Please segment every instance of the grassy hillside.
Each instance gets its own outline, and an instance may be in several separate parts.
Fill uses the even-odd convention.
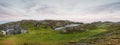
[[[36,30],[30,30],[29,33],[25,34],[16,35],[10,36],[6,36],[8,37],[3,38],[1,42],[5,43],[5,45],[10,42],[3,42],[9,40],[13,40],[15,44],[16,45],[22,45],[26,44],[33,45],[33,44],[36,45],[41,45],[39,44],[48,45],[64,45],[62,44],[66,45],[66,44],[71,41],[80,42],[81,40],[82,39],[86,39],[95,35],[106,31],[107,30],[101,29],[92,30],[80,33],[76,33],[66,34],[61,34],[57,31],[53,31],[52,29],[40,29]]]
[[[99,45],[105,45],[110,43],[108,42],[112,42],[118,44],[117,42],[120,41],[120,40],[116,41],[115,39],[115,41],[111,40],[114,36],[115,37],[119,38],[120,34],[113,33],[110,35],[106,35],[114,31],[115,32],[120,32],[119,30],[110,30],[106,29],[110,26],[105,24],[100,24],[100,25],[96,27],[99,27],[95,29],[91,29],[83,32],[75,32],[67,34],[61,34],[59,31],[55,30],[54,30],[50,27],[46,28],[42,28],[46,25],[43,25],[39,27],[34,27],[33,24],[34,26],[34,22],[26,22],[28,23],[24,22],[25,23],[21,22],[20,23],[20,24],[22,27],[27,29],[28,31],[28,33],[24,34],[11,35],[2,37],[0,37],[0,45],[68,45],[68,43],[72,41],[73,42],[85,43],[89,43],[89,45],[94,45],[92,44]],[[101,40],[103,41],[100,41]]]

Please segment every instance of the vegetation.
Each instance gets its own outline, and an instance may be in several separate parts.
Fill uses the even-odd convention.
[[[20,22],[20,24],[22,27],[27,29],[28,31],[28,33],[24,34],[10,35],[2,37],[0,37],[0,45],[69,45],[67,44],[71,41],[81,43],[88,43],[90,45],[94,45],[92,44],[96,45],[100,45],[113,44],[120,44],[118,43],[120,40],[118,39],[112,39],[115,38],[119,38],[120,34],[119,35],[120,30],[119,32],[120,28],[120,24],[119,26],[118,23],[110,23],[109,24],[105,22],[97,23],[85,24],[81,25],[84,26],[81,28],[85,28],[88,30],[81,32],[75,32],[66,34],[62,34],[58,31],[57,30],[53,30],[53,28],[52,28],[48,25],[40,24],[40,25],[36,27],[35,25],[34,27],[35,22],[27,21],[28,22],[23,21],[25,22]],[[57,25],[58,27],[57,23],[55,26]],[[112,26],[110,25],[112,24]],[[46,27],[47,25],[47,29]],[[113,43],[110,43],[111,42]]]

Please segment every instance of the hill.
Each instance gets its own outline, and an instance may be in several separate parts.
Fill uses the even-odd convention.
[[[73,43],[77,45],[83,44],[90,45],[107,45],[111,44],[116,45],[118,44],[119,45],[119,43],[120,39],[119,41],[120,32],[119,34],[120,30],[119,32],[120,28],[120,23],[118,22],[97,22],[89,23],[85,24],[80,22],[75,22],[64,20],[44,20],[40,21],[30,20],[24,20],[16,22],[12,22],[4,24],[3,23],[0,27],[1,27],[1,30],[3,26],[10,25],[19,25],[23,28],[29,31],[27,32],[29,33],[24,34],[8,35],[0,37],[0,44],[3,45],[73,45],[70,43]],[[67,29],[65,30],[67,31],[71,31],[68,33],[61,33],[61,30],[53,30],[56,28],[61,27],[65,27],[63,26],[68,25],[71,24],[80,24],[79,26],[71,27]],[[80,29],[82,28],[86,30],[84,31],[78,31],[75,29]]]

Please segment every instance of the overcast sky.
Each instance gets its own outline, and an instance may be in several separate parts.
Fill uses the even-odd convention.
[[[26,20],[42,20],[46,19],[61,20],[69,20],[73,21],[86,22],[101,21],[120,21],[119,18],[120,20],[120,0],[0,0],[0,22],[15,21],[28,19]]]

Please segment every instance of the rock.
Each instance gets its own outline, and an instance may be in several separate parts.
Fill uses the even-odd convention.
[[[0,31],[4,34],[2,35],[13,35],[17,34],[26,33],[28,31],[23,29],[18,25],[14,25],[8,26],[7,24],[6,28],[5,26],[3,30]]]
[[[67,45],[88,45],[88,43],[80,43],[75,41],[71,41],[67,43],[70,43]]]
[[[54,29],[54,30],[58,30],[62,33],[66,33],[75,32],[76,31],[77,32],[81,32],[86,30],[79,25],[81,24],[68,24],[70,25],[66,25],[63,27],[59,27]]]

